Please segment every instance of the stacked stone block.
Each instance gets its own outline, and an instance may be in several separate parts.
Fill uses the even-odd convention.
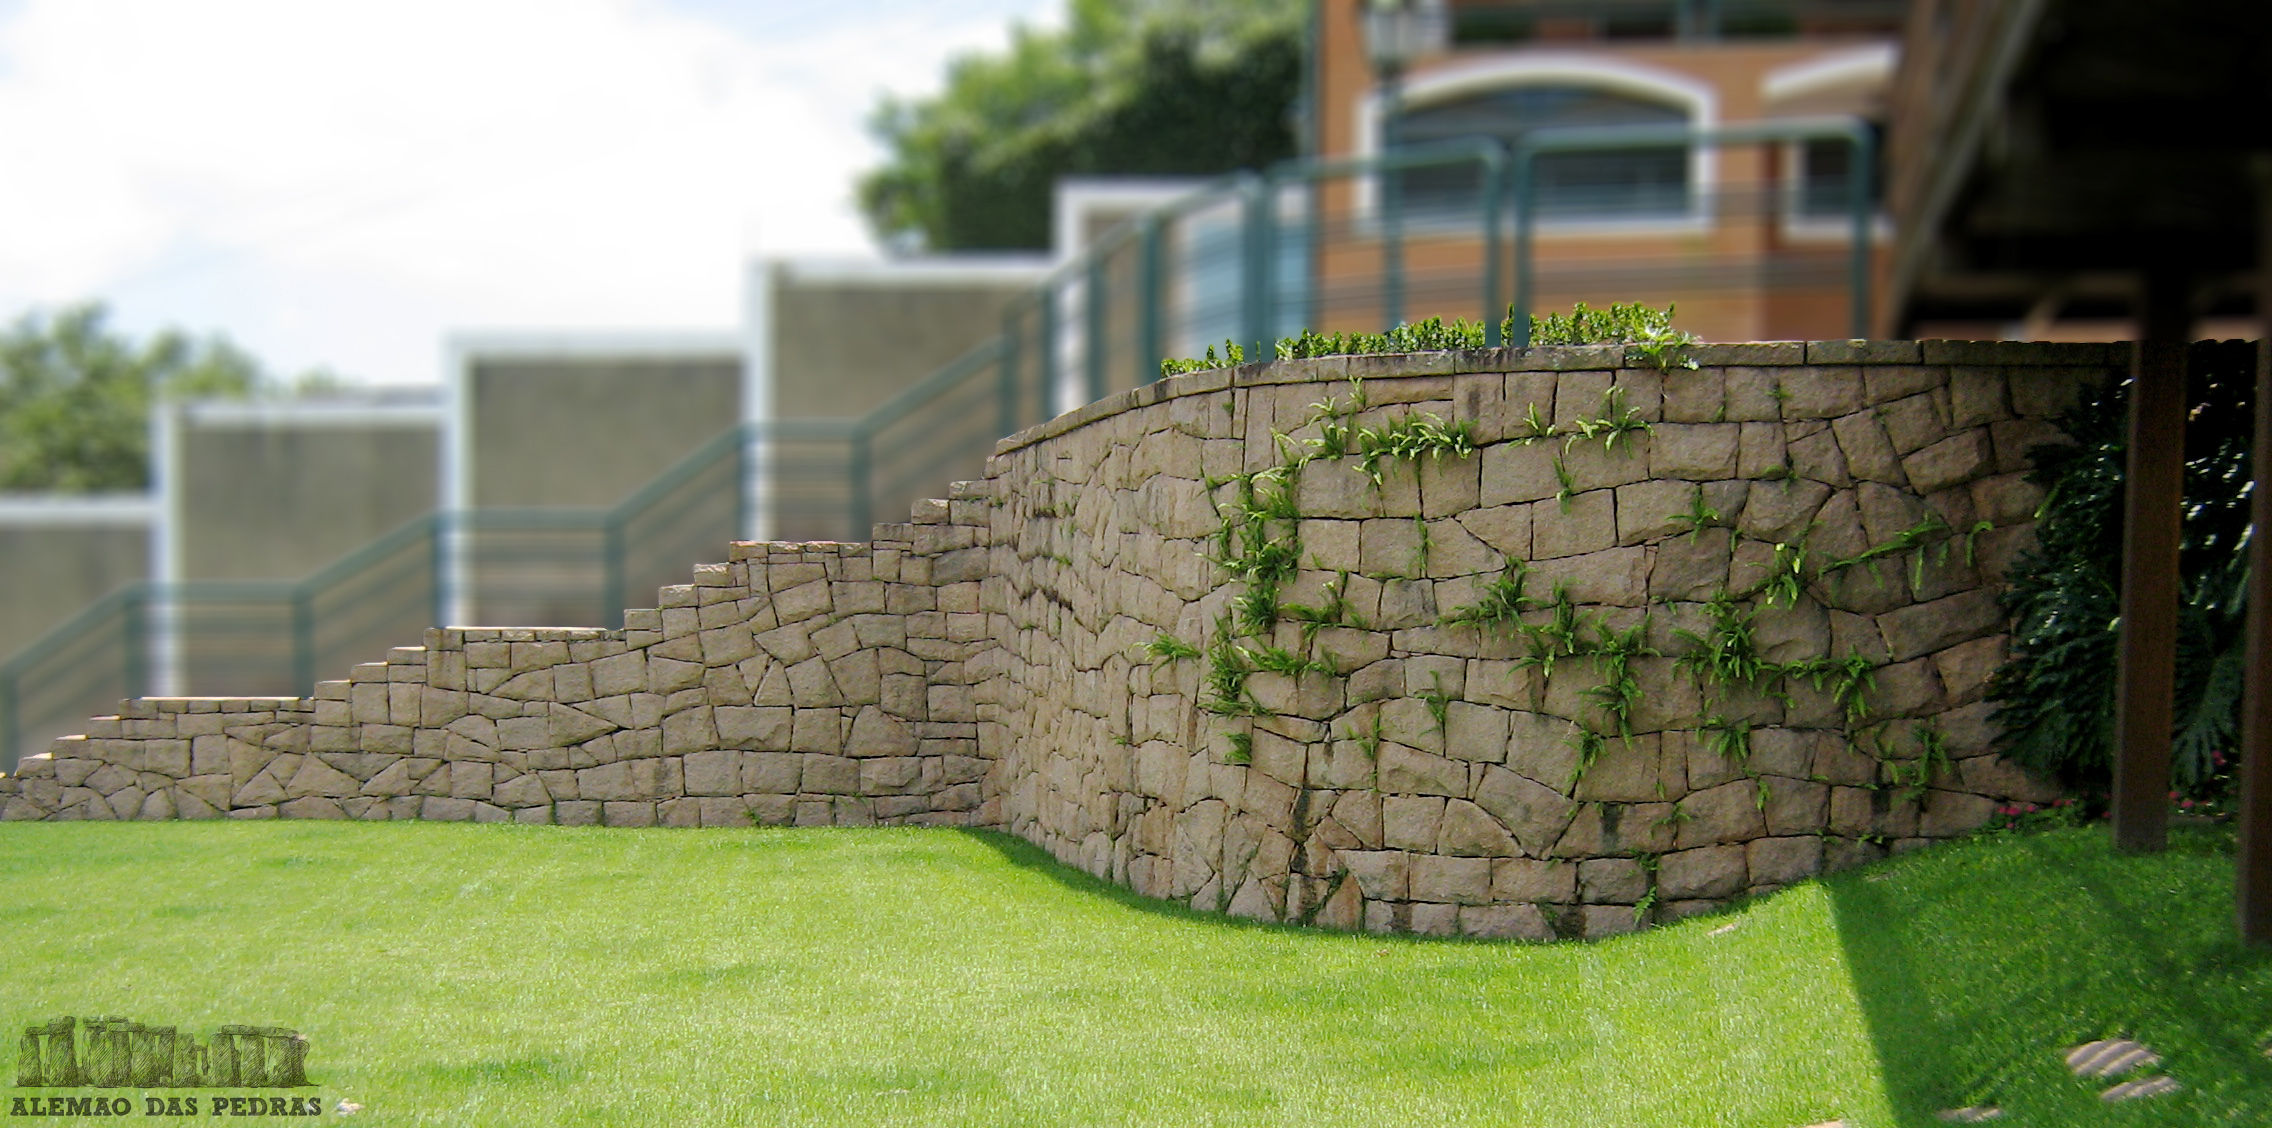
[[[1985,682],[2006,651],[1997,585],[2030,532],[2037,491],[2024,480],[2029,448],[2058,437],[2049,420],[2121,359],[2107,348],[1830,342],[1700,347],[1698,371],[1633,368],[1617,348],[1301,361],[1198,375],[1116,397],[1004,444],[993,477],[1010,484],[993,515],[1003,672],[981,685],[1006,737],[999,746],[1004,825],[1071,863],[1149,894],[1239,915],[1352,928],[1535,938],[1611,935],[1978,827],[2000,801],[2049,796],[1994,754]],[[1221,716],[1202,707],[1204,659],[1160,660],[1145,645],[1163,634],[1206,649],[1242,587],[1206,561],[1232,475],[1270,469],[1319,433],[1317,404],[1360,376],[1370,407],[1347,423],[1376,428],[1417,412],[1476,425],[1477,453],[1388,464],[1377,486],[1348,458],[1311,460],[1295,476],[1303,570],[1284,599],[1315,608],[1339,585],[1348,624],[1240,640],[1330,662],[1333,673],[1248,675],[1259,716]],[[1703,689],[1674,666],[1714,594],[1755,586],[1775,564],[1778,543],[1836,561],[1892,541],[1932,515],[1951,533],[1936,548],[1842,571],[1755,622],[1768,661],[1864,653],[1876,667],[1870,705],[1878,755],[1862,752],[1829,693],[1806,682],[1713,704],[1753,727],[1749,758],[1733,763],[1702,740]],[[1648,623],[1630,739],[1613,735],[1581,775],[1578,729],[1600,726],[1583,658],[1546,673],[1512,632],[1445,621],[1479,601],[1510,559],[1527,563],[1533,596],[1560,586],[1613,630]],[[1612,387],[1651,429],[1605,440],[1522,442],[1531,414],[1565,431],[1598,414]],[[1945,767],[1900,740],[1928,726],[1947,750]],[[1674,519],[1699,499],[1722,518],[1699,530]]]
[[[1250,917],[1342,927],[1541,939],[1614,934],[1975,828],[1998,803],[2046,794],[1995,754],[1984,687],[2007,642],[1995,592],[2033,531],[2027,451],[2057,438],[2055,415],[2126,360],[2125,346],[1821,342],[1697,347],[1695,370],[1644,367],[1615,347],[1289,361],[1179,377],[1118,395],[1002,442],[983,482],[961,484],[864,544],[741,543],[617,631],[449,628],[298,699],[133,701],[0,782],[5,818],[414,818],[635,826],[943,824],[1002,827],[1140,893]],[[1206,660],[1155,654],[1160,637],[1211,646],[1244,586],[1214,560],[1229,478],[1278,466],[1322,432],[1316,404],[1347,393],[1361,377],[1368,405],[1347,424],[1377,428],[1417,413],[1471,424],[1479,448],[1467,456],[1383,461],[1377,485],[1349,457],[1312,459],[1292,477],[1302,564],[1281,599],[1338,613],[1234,642],[1309,656],[1330,669],[1248,675],[1249,715],[1211,710]],[[1708,692],[1675,664],[1720,592],[1745,592],[1801,548],[1819,565],[1893,542],[1931,516],[1948,532],[1935,551],[1809,578],[1804,595],[1755,616],[1757,642],[1767,661],[1865,654],[1874,668],[1868,745],[1819,684]],[[1630,669],[1641,698],[1581,773],[1583,730],[1603,730],[1590,658],[1543,669],[1505,625],[1461,621],[1517,560],[1533,597],[1564,589],[1579,615],[1615,632],[1646,624]],[[1601,415],[1612,389],[1637,422],[1621,439],[1525,441],[1537,423],[1567,431]],[[1731,762],[1700,731],[1707,711],[1751,726],[1749,756]],[[1903,738],[1928,727],[1947,752],[1945,765]]]
[[[0,783],[7,819],[254,818],[409,819],[627,826],[966,824],[978,816],[984,772],[964,666],[982,638],[974,548],[982,527],[947,523],[952,504],[975,522],[973,502],[924,502],[908,524],[880,526],[875,544],[733,544],[731,562],[697,567],[693,584],[663,588],[660,608],[626,611],[624,630],[453,628],[427,631],[426,646],[397,648],[302,699],[144,699],[128,702]]]

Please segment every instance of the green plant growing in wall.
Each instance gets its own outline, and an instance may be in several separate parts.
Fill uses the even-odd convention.
[[[1630,450],[1631,438],[1636,433],[1650,433],[1655,427],[1643,418],[1639,410],[1626,402],[1625,388],[1614,384],[1606,390],[1597,417],[1574,419],[1566,444],[1582,440],[1602,439],[1605,451]]]
[[[1245,651],[1254,672],[1278,673],[1296,677],[1306,673],[1319,673],[1331,676],[1337,672],[1331,664],[1321,660],[1303,657],[1283,648],[1275,647],[1262,647]]]
[[[1144,645],[1145,651],[1153,658],[1160,661],[1174,661],[1201,657],[1202,652],[1197,648],[1163,631],[1153,640]]]
[[[1818,691],[1827,691],[1840,710],[1849,729],[1867,717],[1869,710],[1867,696],[1874,689],[1877,664],[1864,654],[1851,650],[1843,660],[1821,657],[1796,660],[1781,667],[1785,676],[1805,680]]]
[[[1780,670],[1761,655],[1756,640],[1754,624],[1756,608],[1738,603],[1723,589],[1701,607],[1707,623],[1703,632],[1678,627],[1673,634],[1690,645],[1688,650],[1674,658],[1675,668],[1688,672],[1709,700],[1732,684],[1756,691],[1765,690],[1765,682]]]
[[[1636,924],[1643,922],[1660,899],[1659,874],[1661,859],[1659,855],[1647,852],[1635,853],[1635,860],[1643,871],[1647,885],[1645,892],[1634,906],[1634,919]]]
[[[1359,468],[1378,488],[1383,482],[1382,466],[1385,461],[1398,460],[1416,463],[1424,457],[1441,458],[1448,455],[1464,458],[1476,451],[1474,423],[1464,420],[1448,423],[1433,413],[1413,413],[1375,427],[1358,427],[1353,435]]]
[[[1483,587],[1475,604],[1461,606],[1442,616],[1442,623],[1500,628],[1519,631],[1523,629],[1522,613],[1539,606],[1538,602],[1528,597],[1524,590],[1529,569],[1526,563],[1518,559],[1508,558],[1499,577]]]
[[[1380,712],[1376,709],[1370,716],[1368,726],[1360,731],[1353,723],[1344,731],[1345,737],[1356,743],[1362,753],[1370,760],[1377,760],[1383,737],[1383,724]]]
[[[1560,659],[1581,653],[1581,626],[1575,603],[1568,594],[1566,583],[1558,582],[1553,586],[1551,598],[1543,605],[1549,614],[1542,623],[1517,620],[1528,644],[1528,653],[1516,661],[1538,667],[1545,677],[1551,678],[1555,664]]]
[[[1809,553],[1807,539],[1811,528],[1794,541],[1773,543],[1771,561],[1766,567],[1766,575],[1752,592],[1768,607],[1793,608],[1801,595],[1805,593],[1809,578],[1807,567]]]
[[[1689,508],[1686,512],[1670,515],[1669,520],[1676,524],[1686,524],[1690,543],[1695,543],[1705,529],[1719,526],[1723,518],[1717,509],[1707,504],[1703,485],[1699,483],[1693,487]]]
[[[1521,444],[1528,444],[1552,438],[1557,434],[1556,428],[1540,414],[1538,404],[1533,402],[1526,405],[1524,417],[1520,425],[1522,429],[1515,435],[1509,440]]]
[[[1224,763],[1235,765],[1247,765],[1252,763],[1252,750],[1253,738],[1251,733],[1243,732],[1228,733],[1229,750],[1224,757]]]
[[[1443,690],[1440,671],[1431,671],[1431,688],[1418,694],[1424,703],[1431,718],[1432,730],[1440,734],[1445,732],[1448,721],[1448,705],[1451,697]]]
[[[1658,654],[1645,642],[1650,616],[1645,615],[1623,631],[1614,631],[1598,617],[1593,624],[1597,638],[1586,654],[1596,662],[1601,681],[1584,691],[1584,696],[1599,709],[1621,739],[1630,742],[1632,736],[1631,713],[1643,698],[1643,692],[1638,679],[1631,669],[1633,658]]]
[[[1747,764],[1751,753],[1751,724],[1746,720],[1713,714],[1704,719],[1699,734],[1706,748],[1719,756],[1725,761],[1740,768]]]
[[[1576,490],[1576,486],[1574,477],[1561,453],[1556,453],[1553,463],[1553,467],[1559,487],[1556,496],[1559,510],[1565,514],[1569,512]]]
[[[1351,615],[1345,592],[1350,573],[1346,569],[1337,571],[1336,578],[1323,584],[1324,600],[1316,605],[1285,603],[1278,607],[1278,617],[1301,624],[1302,640],[1305,648],[1312,644],[1317,633],[1326,626],[1352,626],[1362,629],[1364,624]]]
[[[1254,667],[1248,653],[1238,645],[1227,617],[1218,620],[1215,635],[1207,650],[1208,663],[1205,676],[1206,695],[1199,705],[1208,712],[1228,716],[1261,714],[1262,710],[1249,694],[1246,682]]]

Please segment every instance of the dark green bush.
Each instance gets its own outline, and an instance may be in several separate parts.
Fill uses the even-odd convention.
[[[2032,479],[2047,490],[2037,523],[2038,547],[2019,556],[2003,599],[2013,623],[2014,658],[1996,675],[1991,692],[2011,757],[2090,796],[2104,795],[2111,772],[2128,381],[2112,384],[2065,415],[2059,425],[2075,442],[2036,448]],[[2190,418],[2186,443],[2174,772],[2177,790],[2196,797],[2209,797],[2228,787],[2236,751],[2244,621],[2254,346],[2243,342],[2196,344],[2189,359]]]

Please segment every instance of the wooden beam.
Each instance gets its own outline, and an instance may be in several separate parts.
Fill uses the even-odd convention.
[[[2255,486],[2251,499],[2250,571],[2247,583],[2248,612],[2244,645],[2244,682],[2236,870],[2236,918],[2242,938],[2249,943],[2272,946],[2272,683],[2272,605],[2272,536],[2263,535],[2272,528],[2272,432],[2272,325],[2266,326],[2256,354],[2254,444],[2252,450]],[[2266,288],[2259,300],[2272,299],[2272,270],[2266,270]]]
[[[2185,278],[2157,273],[2147,277],[2141,311],[2141,340],[2135,345],[2126,455],[2121,603],[2112,805],[2114,844],[2123,852],[2153,852],[2166,848],[2172,742],[2186,403]]]
[[[2258,276],[2257,305],[2260,331],[2256,360],[2252,462],[2255,484],[2251,499],[2253,531],[2250,544],[2240,756],[2241,770],[2236,861],[2236,922],[2244,942],[2272,946],[2272,534],[2272,429],[2272,157],[2258,156],[2253,166],[2258,194]]]

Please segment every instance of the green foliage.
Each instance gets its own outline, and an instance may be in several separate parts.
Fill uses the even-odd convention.
[[[1593,309],[1579,301],[1568,315],[1544,314],[1531,317],[1531,342],[1535,345],[1579,345],[1621,343],[1633,346],[1661,370],[1676,367],[1695,369],[1699,365],[1683,351],[1698,340],[1691,334],[1672,328],[1675,307],[1669,305],[1661,311],[1636,303],[1613,303],[1605,309]]]
[[[1705,719],[1700,730],[1705,746],[1728,762],[1740,766],[1746,764],[1751,753],[1751,725],[1748,721],[1713,715]]]
[[[1208,346],[1203,357],[1182,359],[1163,358],[1160,363],[1160,376],[1166,377],[1244,364],[1244,347],[1226,339],[1223,356],[1219,360],[1213,345]]]
[[[1593,624],[1597,638],[1587,653],[1596,660],[1600,681],[1584,690],[1584,696],[1598,707],[1619,736],[1629,741],[1631,737],[1631,713],[1643,697],[1638,679],[1629,668],[1633,658],[1658,653],[1644,643],[1649,618],[1645,615],[1624,631],[1614,631],[1598,617]]]
[[[90,302],[52,314],[26,313],[0,333],[0,489],[80,492],[141,489],[148,484],[149,416],[161,400],[189,397],[241,397],[287,390],[268,379],[252,356],[220,337],[196,341],[171,330],[139,342],[109,328],[104,306]],[[288,390],[315,391],[337,384],[336,378],[316,371],[298,377]]]
[[[1383,482],[1382,462],[1390,459],[1416,462],[1425,457],[1443,458],[1446,454],[1464,458],[1477,450],[1473,421],[1461,420],[1448,423],[1434,413],[1410,413],[1377,427],[1359,427],[1353,432],[1359,469],[1378,486]]]
[[[1540,605],[1524,593],[1529,568],[1523,561],[1509,558],[1500,577],[1484,587],[1476,604],[1459,607],[1443,616],[1443,623],[1482,626],[1495,626],[1519,630],[1522,626],[1521,613]]]
[[[1643,871],[1647,881],[1647,890],[1634,906],[1634,919],[1637,924],[1643,922],[1658,902],[1660,897],[1659,882],[1660,857],[1652,853],[1636,854],[1635,860]]]
[[[1910,733],[1917,754],[1911,758],[1897,760],[1884,752],[1882,732],[1874,754],[1878,761],[1883,784],[1898,789],[1904,802],[1917,802],[1923,799],[1933,779],[1949,771],[1951,764],[1943,734],[1930,723],[1916,723],[1911,728]]]
[[[1582,637],[1575,604],[1569,595],[1565,583],[1556,582],[1550,600],[1542,605],[1550,612],[1543,622],[1516,621],[1529,642],[1529,653],[1518,662],[1539,667],[1544,676],[1550,677],[1558,659],[1577,655],[1580,651]]]
[[[1675,636],[1688,643],[1691,648],[1675,658],[1675,667],[1689,673],[1701,689],[1709,693],[1720,686],[1737,685],[1756,690],[1762,688],[1765,679],[1779,672],[1779,668],[1764,659],[1757,648],[1753,624],[1757,608],[1739,604],[1723,590],[1702,606],[1708,623],[1703,633],[1684,628],[1675,629]]]
[[[1443,690],[1440,672],[1431,671],[1431,689],[1419,694],[1429,713],[1433,727],[1432,731],[1442,733],[1448,721],[1448,704],[1451,697]]]
[[[1277,359],[1300,359],[1316,357],[1354,355],[1378,355],[1479,349],[1486,346],[1483,323],[1458,320],[1446,323],[1438,316],[1419,322],[1398,325],[1383,333],[1345,333],[1321,334],[1308,330],[1279,341],[1275,351]]]
[[[1605,310],[1594,310],[1580,302],[1569,315],[1535,314],[1531,317],[1531,340],[1534,345],[1578,345],[1625,344],[1633,347],[1659,369],[1698,367],[1683,351],[1698,339],[1671,327],[1673,307],[1658,311],[1636,304],[1614,304]],[[1483,323],[1432,317],[1421,322],[1401,324],[1381,333],[1343,332],[1324,334],[1309,330],[1278,340],[1273,353],[1280,360],[1481,349],[1486,346]],[[1221,367],[1211,348],[1205,358],[1162,360],[1161,375],[1175,375]],[[1502,322],[1502,340],[1513,335],[1512,310]],[[1242,352],[1226,352],[1229,364],[1241,363]],[[1534,416],[1533,427],[1543,435]]]
[[[1062,32],[1018,27],[1006,55],[963,54],[950,63],[943,92],[925,100],[884,99],[869,124],[889,155],[885,166],[863,176],[856,191],[861,209],[881,242],[906,250],[1039,249],[1048,247],[1053,187],[1065,175],[1205,175],[1259,167],[1294,155],[1299,147],[1287,111],[1300,92],[1306,8],[1289,0],[1168,0],[1073,0]]]
[[[1200,657],[1202,652],[1197,648],[1165,632],[1161,632],[1155,639],[1145,645],[1146,652],[1155,659],[1163,661],[1171,661],[1196,658]]]
[[[1302,623],[1302,637],[1305,647],[1314,639],[1316,633],[1325,626],[1334,625],[1362,626],[1349,612],[1345,589],[1350,573],[1346,570],[1339,570],[1335,579],[1324,583],[1325,599],[1318,605],[1283,603],[1277,608],[1280,619]]]
[[[1773,607],[1779,602],[1785,608],[1793,607],[1805,589],[1809,579],[1807,564],[1809,553],[1806,536],[1802,535],[1796,542],[1776,542],[1772,548],[1772,558],[1767,567],[1767,574],[1753,591],[1766,606]]]
[[[1248,692],[1246,681],[1255,668],[1247,651],[1239,646],[1232,633],[1228,619],[1218,619],[1214,637],[1207,650],[1208,663],[1205,676],[1205,694],[1199,703],[1201,708],[1216,715],[1258,715],[1262,710]]]
[[[1929,514],[1916,524],[1898,532],[1887,542],[1869,547],[1854,557],[1828,561],[1821,566],[1820,575],[1826,578],[1858,565],[1871,572],[1881,585],[1884,581],[1878,565],[1883,559],[1912,551],[1912,584],[1923,584],[1923,573],[1929,562],[1934,566],[1944,564],[1953,548],[1961,541],[1967,563],[1971,562],[1973,536],[1993,526],[1987,522],[1980,522],[1965,536],[1959,538],[1938,514]]]
[[[1380,746],[1383,739],[1382,717],[1377,709],[1370,716],[1368,727],[1361,730],[1355,727],[1354,723],[1344,731],[1344,736],[1357,744],[1367,759],[1377,760]]]
[[[1723,519],[1717,509],[1707,504],[1702,483],[1693,487],[1689,511],[1671,515],[1670,521],[1687,525],[1690,540],[1693,544],[1706,528],[1717,527]]]
[[[1847,724],[1852,727],[1868,716],[1867,694],[1875,688],[1874,674],[1878,664],[1859,652],[1850,652],[1843,660],[1821,657],[1796,660],[1783,665],[1782,672],[1787,676],[1805,680],[1817,690],[1826,690],[1841,710]]]
[[[2075,443],[2036,448],[2031,479],[2046,490],[2036,529],[2037,547],[2019,554],[2003,602],[2013,621],[2013,655],[1990,686],[2008,756],[2086,793],[2102,794],[2108,783],[2113,732],[2126,383],[2108,387],[2062,417],[2059,428]],[[2196,344],[2191,354],[2180,577],[2180,602],[2173,773],[2177,790],[2199,799],[2228,788],[2222,768],[2237,759],[2239,698],[2251,465],[2253,346],[2236,342]]]
[[[1332,665],[1321,660],[1306,658],[1280,647],[1261,647],[1246,651],[1254,671],[1284,674],[1297,677],[1305,673],[1319,673],[1331,675],[1337,673]]]
[[[1224,763],[1236,765],[1252,764],[1252,734],[1247,732],[1235,732],[1228,734],[1229,750],[1224,757]]]
[[[1524,444],[1544,440],[1554,436],[1556,431],[1552,424],[1541,416],[1537,402],[1532,402],[1526,405],[1524,418],[1522,422],[1523,432],[1512,437],[1512,441]]]
[[[1638,409],[1626,403],[1624,387],[1613,384],[1605,392],[1598,417],[1573,420],[1568,441],[1590,440],[1600,436],[1606,452],[1622,446],[1629,446],[1633,433],[1646,433],[1653,430],[1653,425],[1642,418]]]
[[[1554,457],[1553,468],[1558,484],[1558,490],[1556,496],[1559,510],[1565,514],[1569,511],[1576,489],[1574,476],[1560,452]]]
[[[1581,726],[1574,732],[1569,742],[1577,754],[1577,760],[1571,777],[1564,788],[1565,792],[1575,787],[1591,769],[1607,746],[1606,735]]]

